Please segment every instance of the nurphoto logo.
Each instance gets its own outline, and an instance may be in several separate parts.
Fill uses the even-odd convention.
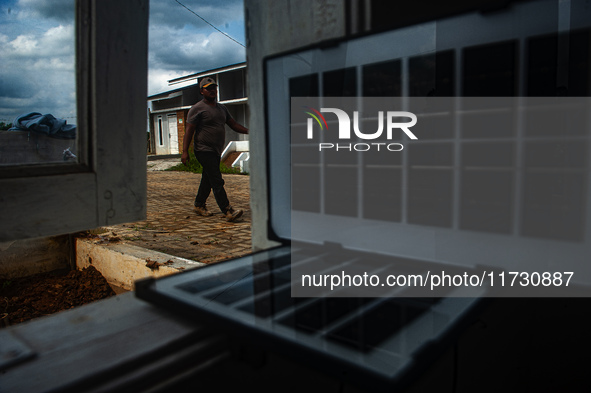
[[[378,111],[378,125],[377,130],[370,133],[364,132],[365,130],[361,130],[359,124],[359,111],[353,111],[353,121],[350,117],[344,110],[336,108],[322,108],[318,110],[308,106],[304,106],[306,113],[311,116],[307,121],[307,139],[314,139],[314,119],[322,132],[329,129],[328,124],[323,113],[331,113],[337,116],[338,124],[338,136],[339,140],[350,140],[352,135],[351,128],[357,138],[364,140],[375,140],[381,137],[385,128],[387,140],[393,140],[394,131],[403,131],[411,140],[417,140],[416,135],[409,129],[417,123],[417,118],[414,113],[403,111]],[[392,151],[399,151],[403,150],[403,145],[399,143],[372,142],[370,143],[318,143],[319,151],[330,149],[336,150],[359,151],[379,150],[382,148]],[[400,122],[400,118],[407,118],[411,121]]]

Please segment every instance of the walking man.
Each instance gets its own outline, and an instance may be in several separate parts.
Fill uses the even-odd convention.
[[[222,152],[225,145],[225,124],[238,133],[248,134],[248,129],[236,122],[223,104],[217,103],[217,85],[212,77],[207,77],[200,81],[200,91],[204,98],[190,108],[188,113],[186,129],[183,141],[182,164],[187,165],[189,158],[189,147],[194,135],[194,152],[197,159],[203,168],[201,180],[194,204],[195,212],[202,216],[209,216],[213,214],[207,210],[206,201],[212,189],[218,206],[228,221],[232,222],[242,216],[244,210],[236,210],[231,206],[224,188],[224,182],[219,168]]]

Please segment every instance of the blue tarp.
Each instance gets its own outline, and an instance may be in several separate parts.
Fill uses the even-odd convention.
[[[50,137],[62,139],[76,139],[76,126],[65,123],[67,120],[55,118],[53,115],[49,114],[42,115],[41,113],[31,112],[16,117],[13,123],[13,127],[8,130],[11,131],[32,131],[37,133],[44,134]]]

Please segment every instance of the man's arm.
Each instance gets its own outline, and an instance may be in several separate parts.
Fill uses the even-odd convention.
[[[190,144],[196,129],[195,125],[188,123],[186,123],[185,134],[183,140],[183,147],[181,161],[184,165],[187,165],[189,158],[189,150]]]
[[[248,128],[245,127],[238,123],[232,118],[230,118],[227,122],[228,126],[233,130],[236,132],[244,134],[248,134],[249,132]]]

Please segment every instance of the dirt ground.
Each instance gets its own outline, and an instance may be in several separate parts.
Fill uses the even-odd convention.
[[[5,280],[0,278],[0,328],[10,326],[36,318],[72,308],[88,303],[116,295],[103,276],[94,267],[90,266],[86,269],[73,271],[58,271],[35,275],[22,278]]]

